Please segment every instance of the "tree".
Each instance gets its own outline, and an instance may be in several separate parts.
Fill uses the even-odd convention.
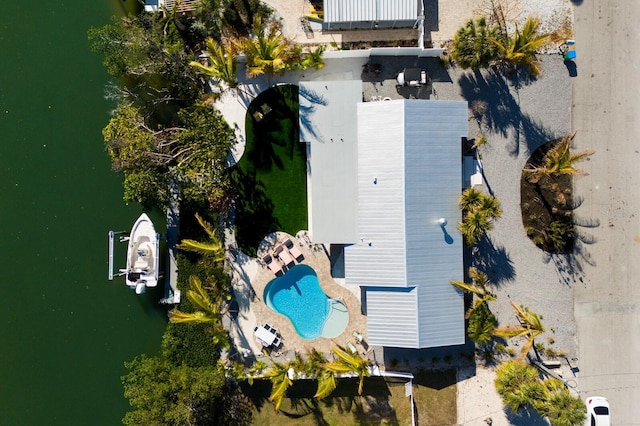
[[[502,212],[499,202],[494,196],[488,195],[472,187],[463,191],[459,200],[459,205],[463,213],[463,220],[458,225],[458,229],[462,234],[468,247],[476,244],[484,234],[492,229],[494,220],[502,216]]]
[[[331,350],[337,357],[337,359],[324,365],[325,368],[334,373],[341,374],[355,373],[359,378],[358,394],[361,395],[362,393],[364,378],[370,375],[368,368],[368,360],[362,357],[357,353],[338,345]]]
[[[272,365],[265,375],[265,377],[270,379],[272,383],[272,391],[270,397],[269,396],[270,401],[274,402],[274,409],[278,412],[288,389],[293,383],[288,374],[289,366],[273,361]]]
[[[214,261],[219,262],[223,260],[225,255],[225,250],[216,230],[211,224],[206,221],[196,212],[195,216],[198,222],[205,231],[209,238],[209,242],[201,242],[190,239],[183,239],[180,244],[177,245],[177,248],[188,251],[196,252],[204,255],[208,255],[212,256]]]
[[[571,394],[569,390],[563,382],[554,378],[548,378],[543,381],[543,385],[545,393],[544,401],[540,407],[541,414],[547,417],[553,426],[578,426],[583,425],[586,418],[586,407],[583,401],[578,397]]]
[[[497,324],[497,320],[489,308],[487,302],[496,300],[496,296],[485,288],[489,278],[486,274],[473,267],[469,269],[469,275],[472,280],[472,284],[451,280],[451,284],[465,292],[473,294],[476,298],[472,302],[472,306],[466,311],[465,318],[469,319],[467,332],[470,338],[475,342],[481,344],[490,342],[493,338],[493,332]]]
[[[466,213],[463,217],[463,221],[458,225],[458,229],[462,234],[466,244],[470,247],[476,244],[485,233],[492,229],[492,224],[489,216],[482,211],[473,211]]]
[[[538,315],[531,311],[527,307],[523,307],[511,302],[512,305],[516,311],[516,315],[520,323],[519,325],[507,325],[495,329],[494,332],[496,336],[508,338],[521,337],[527,337],[527,343],[522,347],[521,358],[525,358],[534,343],[535,337],[545,332],[545,330]]]
[[[221,319],[224,314],[226,314],[228,308],[221,311],[222,296],[218,294],[213,301],[202,286],[200,279],[193,275],[189,277],[189,282],[191,287],[187,292],[187,297],[194,307],[194,312],[183,312],[175,308],[169,311],[169,318],[172,323],[208,323],[212,325],[211,331],[214,345],[218,345],[225,347],[229,347],[228,335],[222,326]]]
[[[488,67],[497,58],[496,45],[489,40],[497,36],[497,28],[488,26],[485,17],[480,17],[475,20],[471,19],[455,33],[451,55],[458,65],[464,69],[470,69],[475,70]]]
[[[512,412],[517,413],[528,407],[535,408],[544,397],[544,389],[539,379],[538,372],[535,367],[530,366],[520,361],[510,360],[502,364],[497,368],[496,373],[495,386],[504,403]]]
[[[538,18],[528,17],[521,31],[515,23],[515,31],[513,35],[505,34],[504,37],[498,38],[492,36],[487,39],[496,46],[500,62],[507,66],[508,70],[512,70],[516,67],[521,67],[527,70],[529,74],[534,77],[540,75],[540,70],[536,55],[537,51],[547,43],[548,38],[548,34],[538,34],[538,29],[541,22]]]
[[[467,312],[468,323],[467,332],[470,339],[479,344],[483,344],[491,342],[493,338],[493,332],[498,323],[496,318],[489,308],[486,301],[475,300],[473,307]]]
[[[237,71],[237,54],[232,43],[221,44],[211,38],[207,38],[206,43],[209,65],[204,65],[197,61],[192,61],[188,64],[195,68],[200,73],[219,80],[224,83],[227,87],[233,89],[238,87],[239,83],[236,77]]]
[[[143,355],[125,364],[129,372],[122,377],[124,395],[129,401],[133,409],[123,417],[123,425],[164,425],[215,424],[215,413],[226,382],[223,370],[216,366],[193,368],[186,365],[175,365],[162,356],[152,357]]]
[[[278,25],[272,21],[265,25],[263,21],[260,17],[256,17],[253,24],[254,36],[242,40],[239,45],[240,49],[245,53],[247,61],[247,72],[250,77],[254,77],[263,74],[267,74],[270,82],[274,74],[282,73],[291,67],[288,61],[291,50],[290,44],[282,34]]]
[[[129,102],[144,110],[144,115],[160,117],[156,114],[166,114],[168,109],[175,110],[193,104],[200,94],[194,72],[187,64],[187,58],[190,52],[181,35],[178,25],[180,21],[179,17],[171,13],[157,13],[114,19],[113,23],[100,28],[91,28],[88,32],[88,38],[92,51],[103,55],[103,64],[106,70],[129,89],[119,92]],[[158,103],[163,105],[163,112],[157,110]]]
[[[535,183],[539,182],[542,177],[554,178],[563,175],[585,175],[583,171],[574,167],[575,163],[582,161],[596,151],[589,149],[577,151],[572,151],[570,148],[576,132],[571,134],[564,136],[556,146],[548,151],[543,160],[543,165],[537,167],[529,168],[524,170],[525,174],[530,182]]]
[[[298,66],[300,69],[304,70],[312,67],[318,69],[322,69],[325,65],[323,59],[323,55],[326,48],[324,45],[321,45],[312,50],[308,49],[305,53],[302,53],[301,60]]]
[[[210,107],[198,106],[182,110],[178,113],[179,125],[155,129],[137,107],[121,103],[116,110],[113,117],[103,131],[103,135],[108,152],[111,157],[114,170],[125,174],[125,182],[129,173],[142,174],[138,181],[159,181],[162,175],[167,183],[172,175],[177,180],[183,200],[207,202],[212,206],[224,199],[230,188],[227,166],[227,155],[234,141],[234,134],[219,112]],[[144,186],[133,181],[128,195],[135,198],[126,201],[137,201],[147,199],[166,200],[166,185],[160,193],[153,194],[151,190],[158,190],[158,185],[151,185],[146,194],[142,194]]]

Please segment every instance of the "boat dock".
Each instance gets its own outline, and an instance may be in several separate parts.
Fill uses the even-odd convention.
[[[172,181],[170,185],[170,199],[167,208],[167,221],[166,238],[167,256],[166,260],[165,287],[164,298],[159,302],[165,304],[175,304],[180,303],[181,294],[177,287],[178,269],[176,257],[177,253],[177,249],[179,228],[179,191],[177,183]]]

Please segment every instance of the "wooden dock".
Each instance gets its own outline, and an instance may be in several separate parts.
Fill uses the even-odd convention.
[[[167,208],[167,224],[166,237],[167,247],[166,270],[164,283],[165,287],[164,298],[159,302],[165,304],[176,304],[180,303],[181,294],[177,287],[178,271],[178,267],[176,258],[179,233],[179,221],[180,217],[179,210],[179,191],[177,182],[170,183],[170,199]]]

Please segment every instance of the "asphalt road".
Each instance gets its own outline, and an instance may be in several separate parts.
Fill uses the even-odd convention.
[[[640,425],[640,171],[640,119],[639,115],[640,93],[640,0],[572,0],[575,6],[576,72],[573,87],[573,129],[577,131],[575,142],[578,149],[593,148],[597,152],[580,167],[590,175],[576,180],[576,194],[585,200],[576,211],[579,221],[592,226],[580,228],[582,233],[592,236],[595,241],[584,245],[576,260],[583,268],[583,281],[575,286],[575,316],[577,323],[579,351],[579,376],[578,387],[583,397],[598,395],[607,397],[611,403],[612,425]]]

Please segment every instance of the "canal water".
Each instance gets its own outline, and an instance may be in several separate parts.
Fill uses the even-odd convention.
[[[123,278],[107,281],[107,234],[110,229],[118,231],[129,229],[142,210],[138,205],[125,205],[122,199],[121,177],[113,173],[102,141],[101,132],[114,105],[104,99],[104,88],[110,77],[102,69],[99,56],[90,52],[87,40],[87,28],[108,24],[112,15],[120,15],[131,0],[54,0],[46,2],[21,2],[2,0],[0,27],[0,240],[1,299],[0,322],[0,425],[118,425],[128,408],[119,377],[126,373],[123,363],[142,353],[157,354],[167,315],[156,303],[162,296],[160,291],[138,297],[124,285]],[[125,266],[125,244],[116,248],[116,268]],[[165,220],[157,212],[153,217],[160,232],[164,232]]]

